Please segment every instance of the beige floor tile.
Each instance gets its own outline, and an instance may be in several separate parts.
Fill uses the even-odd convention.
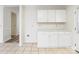
[[[26,54],[30,54],[32,51],[30,47],[25,47],[23,53]]]
[[[18,47],[16,51],[16,54],[22,54],[24,51],[24,47]]]
[[[11,54],[15,54],[18,49],[17,47],[12,47],[11,50],[10,50],[6,53]]]
[[[32,47],[32,54],[35,53],[33,54],[38,54],[39,50],[39,49],[34,47],[33,49]]]
[[[0,53],[3,54],[76,54],[76,52],[71,49],[65,48],[37,48],[37,44],[36,43],[32,43],[31,45],[31,43],[27,43],[25,44],[21,47],[18,46],[18,43],[6,43],[2,46],[0,46]]]

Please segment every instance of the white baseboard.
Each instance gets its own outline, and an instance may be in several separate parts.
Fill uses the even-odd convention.
[[[5,40],[5,38],[3,42],[5,42],[11,39],[11,38],[12,37],[8,38]]]

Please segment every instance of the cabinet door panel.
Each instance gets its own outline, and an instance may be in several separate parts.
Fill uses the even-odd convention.
[[[58,42],[58,47],[65,47],[66,48],[71,46],[71,35],[68,33],[62,33],[62,32],[58,34],[59,39]]]
[[[64,39],[65,41],[65,37],[64,33],[60,33],[62,32],[58,33],[58,39],[59,37],[58,42],[58,47],[65,47],[65,43]]]
[[[67,33],[69,32],[65,33],[65,41],[64,39],[65,43],[66,48],[67,47],[71,47],[72,45],[71,33]]]
[[[55,22],[56,21],[55,18],[55,10],[48,10],[48,22]]]
[[[47,10],[38,10],[37,14],[38,22],[47,22]]]
[[[38,42],[38,47],[43,48],[45,48],[49,47],[49,43],[48,32],[38,32],[38,38],[37,36]]]
[[[73,35],[74,40],[74,44],[73,45],[78,52],[79,50],[79,34],[78,33],[74,33],[74,37]],[[75,45],[76,43],[76,47]]]
[[[65,22],[66,20],[66,11],[64,10],[56,10],[56,22]]]
[[[58,43],[57,40],[57,33],[56,32],[52,32],[51,34],[50,41],[50,46],[53,48],[58,47],[57,44]]]

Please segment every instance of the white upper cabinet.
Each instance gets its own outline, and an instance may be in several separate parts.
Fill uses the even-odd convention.
[[[37,15],[38,22],[65,22],[66,20],[66,11],[64,10],[38,10]]]
[[[65,22],[66,20],[66,11],[64,10],[56,10],[56,22]]]
[[[56,22],[55,17],[55,10],[48,10],[48,22]]]
[[[38,22],[47,22],[47,10],[38,10],[37,15]]]

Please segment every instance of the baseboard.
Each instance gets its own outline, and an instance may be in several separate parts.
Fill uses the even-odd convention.
[[[24,41],[24,43],[38,43],[35,41]]]
[[[16,35],[11,35],[11,38],[14,37],[18,36]]]
[[[19,39],[19,35],[11,35],[11,39],[12,38],[18,37]]]
[[[12,39],[12,37],[16,37],[15,38],[20,36],[18,35],[11,35],[11,37],[5,40],[4,38],[4,42],[8,42],[7,41]],[[18,38],[18,39],[19,39],[20,38]]]
[[[11,38],[6,39],[8,40],[4,40],[4,42],[3,43],[11,39]]]
[[[0,47],[2,47],[4,45],[4,41],[3,43],[0,43]]]

